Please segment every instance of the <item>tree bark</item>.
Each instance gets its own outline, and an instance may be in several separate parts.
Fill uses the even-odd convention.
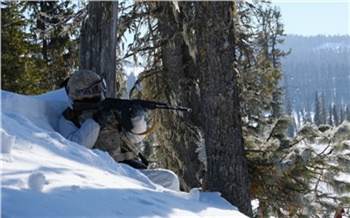
[[[196,2],[197,27],[196,32],[198,55],[198,65],[201,76],[200,86],[202,105],[205,123],[204,123],[208,169],[208,190],[221,192],[223,197],[238,208],[241,212],[251,217],[252,215],[248,175],[247,162],[244,150],[240,111],[237,84],[237,72],[234,67],[235,55],[234,24],[235,2]]]
[[[187,54],[188,52],[182,38],[180,24],[181,26],[181,21],[177,21],[175,17],[172,2],[159,2],[157,6],[160,12],[157,16],[158,20],[158,29],[161,36],[166,39],[161,49],[161,57],[163,65],[163,77],[169,86],[170,90],[176,95],[178,101],[177,104],[193,108],[199,105],[199,96],[194,87],[194,71],[189,71],[190,67],[195,65],[191,58]],[[180,179],[181,185],[182,188],[187,191],[194,187],[199,187],[200,185],[199,181],[196,176],[200,168],[200,163],[196,151],[198,141],[192,136],[187,138],[188,141],[185,141],[185,133],[189,136],[191,131],[187,128],[193,126],[192,117],[198,118],[198,114],[194,113],[184,113],[180,116],[174,113],[175,119],[174,117],[175,122],[173,123],[169,123],[168,128],[177,133],[182,137],[175,137],[172,142],[175,150],[177,151],[178,157],[183,163],[184,167],[175,170]],[[175,124],[176,122],[186,123],[188,125],[181,125]],[[181,16],[181,14],[176,15]]]
[[[83,24],[80,37],[79,54],[79,69],[85,69],[92,70],[106,80],[108,88],[106,96],[109,97],[116,97],[116,58],[117,32],[118,10],[118,1],[90,1],[88,7],[88,18]]]

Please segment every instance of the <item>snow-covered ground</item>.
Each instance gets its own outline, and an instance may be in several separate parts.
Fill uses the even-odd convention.
[[[201,193],[194,189],[189,193],[172,191],[154,184],[138,171],[126,165],[115,163],[107,153],[96,150],[91,150],[67,140],[56,132],[58,119],[61,113],[67,106],[65,91],[62,89],[38,96],[25,96],[3,91],[1,93],[1,217],[15,217],[24,216],[39,217],[64,216],[97,217],[107,216],[112,217],[246,217],[221,197],[219,193]]]

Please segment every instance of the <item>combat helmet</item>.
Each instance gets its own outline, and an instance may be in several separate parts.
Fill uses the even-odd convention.
[[[106,92],[106,85],[105,80],[98,75],[94,72],[90,70],[76,70],[70,77],[67,83],[66,87],[66,91],[69,98],[71,104],[77,101],[91,101],[92,99],[96,99],[100,101],[104,100]]]

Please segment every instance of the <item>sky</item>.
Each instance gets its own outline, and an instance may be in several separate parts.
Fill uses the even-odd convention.
[[[0,128],[1,140],[1,217],[7,218],[16,217],[65,217],[69,216],[80,217],[143,217],[230,217],[241,218],[246,217],[224,199],[216,192],[200,192],[196,188],[187,193],[167,189],[153,183],[145,176],[137,170],[123,164],[116,163],[106,152],[88,149],[66,139],[56,132],[59,118],[61,113],[68,105],[67,98],[64,90],[60,89],[38,96],[24,96],[1,90],[1,124]]]
[[[294,34],[308,36],[312,36],[321,34],[328,35],[343,35],[347,34],[350,35],[350,0],[327,0],[329,1],[321,0],[272,0],[272,5],[280,7],[282,15],[282,21],[284,24],[286,34]]]

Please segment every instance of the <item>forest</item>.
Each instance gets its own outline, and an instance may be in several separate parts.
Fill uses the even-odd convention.
[[[285,107],[288,112],[295,117],[296,122],[298,123],[297,127],[307,122],[319,124],[339,125],[342,121],[350,119],[349,108],[349,101],[350,97],[348,88],[350,84],[350,76],[349,72],[350,66],[350,36],[329,36],[321,35],[310,37],[295,35],[289,35],[285,37],[285,42],[280,45],[280,49],[285,50],[289,49],[291,53],[286,57],[281,60],[284,77],[281,85],[285,88],[284,99]]]
[[[346,84],[349,84],[349,47],[337,45],[349,43],[349,36],[326,37],[322,36],[308,38],[284,34],[281,11],[266,1],[193,2],[175,1],[171,2],[129,1],[96,2],[44,1],[1,1],[1,89],[25,95],[36,95],[60,88],[61,82],[77,69],[93,70],[107,81],[109,89],[106,97],[123,97],[127,94],[124,64],[131,59],[136,67],[141,60],[145,62],[144,70],[139,74],[129,94],[129,99],[141,99],[186,106],[192,108],[192,114],[164,111],[150,111],[149,120],[157,119],[158,123],[156,130],[149,134],[142,145],[144,154],[154,167],[166,168],[176,173],[180,179],[181,189],[187,191],[195,187],[201,187],[203,191],[218,191],[228,201],[249,217],[310,217],[329,216],[342,208],[350,208],[350,182],[342,180],[341,176],[350,172],[350,124],[345,118],[341,121],[333,115],[349,104]],[[331,118],[326,116],[326,112],[330,107],[333,112]],[[253,211],[251,202],[258,202],[258,207]]]

